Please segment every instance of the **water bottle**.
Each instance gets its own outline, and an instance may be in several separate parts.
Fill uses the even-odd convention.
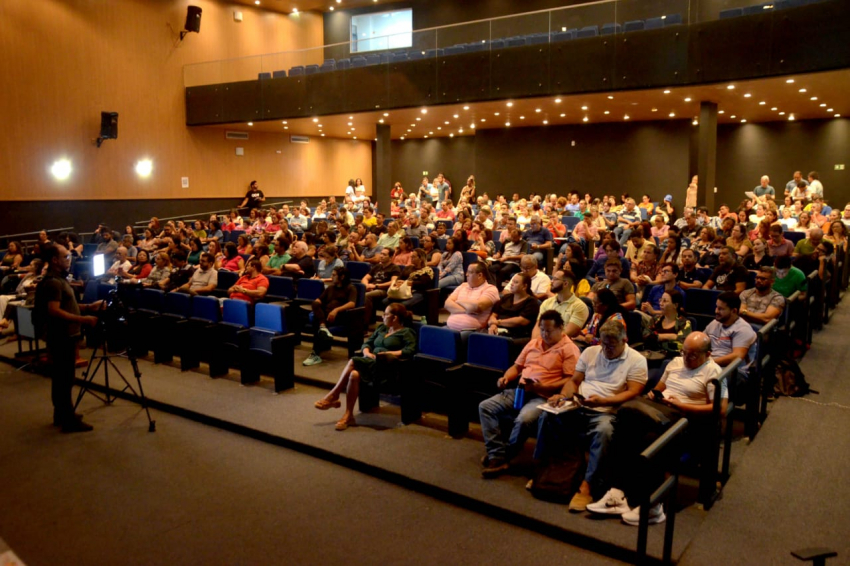
[[[518,385],[515,391],[515,396],[513,406],[513,408],[517,410],[521,410],[524,405],[524,401],[525,391],[522,386]]]

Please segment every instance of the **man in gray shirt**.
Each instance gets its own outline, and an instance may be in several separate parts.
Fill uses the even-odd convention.
[[[769,178],[766,174],[760,178],[760,185],[754,188],[753,193],[758,197],[763,197],[766,195],[770,195],[775,196],[775,191],[773,187],[769,185]]]

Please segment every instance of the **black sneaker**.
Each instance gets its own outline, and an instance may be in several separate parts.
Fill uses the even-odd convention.
[[[72,433],[85,432],[92,431],[94,427],[91,425],[81,420],[74,419],[72,422],[62,425],[61,430],[62,433]]]
[[[53,426],[58,426],[56,427],[62,426],[62,424],[61,420],[56,412],[54,410],[53,422]],[[81,420],[83,417],[83,415],[79,413],[74,413],[73,418],[77,420]]]

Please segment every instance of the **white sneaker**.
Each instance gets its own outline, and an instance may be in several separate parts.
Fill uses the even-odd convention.
[[[320,334],[321,333],[326,337],[330,339],[333,339],[333,335],[327,327],[321,327],[319,330]]]
[[[662,504],[658,503],[649,510],[648,525],[663,523],[666,519]],[[640,508],[639,506],[622,515],[622,520],[627,524],[638,527],[640,518]]]
[[[594,513],[605,514],[610,514],[621,515],[630,511],[623,491],[616,488],[611,488],[602,498],[595,502],[587,505],[587,510]]]
[[[316,353],[312,353],[301,363],[305,366],[310,366],[314,365],[321,364],[323,360]]]

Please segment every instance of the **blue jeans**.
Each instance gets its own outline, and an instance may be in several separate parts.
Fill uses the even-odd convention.
[[[541,412],[540,406],[546,400],[526,391],[526,401],[522,409],[518,411],[513,408],[516,389],[507,389],[479,404],[479,414],[486,451],[490,461],[508,461],[517,455],[521,450],[527,438],[535,433]]]
[[[450,274],[441,278],[438,283],[438,287],[441,289],[451,285],[459,285],[465,281],[463,275],[455,274]]]
[[[619,226],[614,230],[614,234],[618,241],[620,245],[624,248],[627,246],[632,230],[631,228],[624,228],[623,226]]]
[[[537,444],[534,455],[535,460],[543,460],[557,457],[567,443],[579,441],[585,443],[589,442],[589,457],[584,480],[589,483],[592,489],[599,489],[604,476],[600,471],[600,464],[606,456],[614,431],[615,415],[611,413],[603,413],[582,408],[557,415],[542,411],[539,418]]]

